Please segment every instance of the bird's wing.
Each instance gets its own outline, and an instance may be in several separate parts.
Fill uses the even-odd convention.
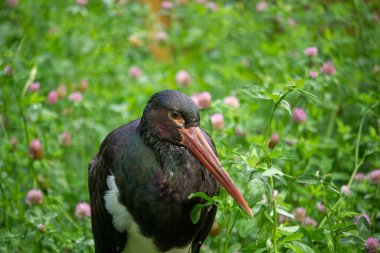
[[[111,174],[110,161],[108,160],[113,147],[108,145],[108,139],[112,137],[112,132],[102,144],[96,157],[90,162],[88,179],[91,210],[91,219],[95,245],[95,252],[100,253],[121,252],[126,245],[127,235],[126,231],[122,233],[117,231],[113,225],[112,216],[107,211],[105,206],[104,193],[108,190],[107,181],[107,177]]]
[[[199,253],[201,247],[208,235],[211,229],[214,222],[215,216],[217,211],[217,207],[215,205],[210,208],[212,209],[205,209],[206,214],[206,217],[203,223],[203,226],[201,227],[199,232],[192,242],[191,253]],[[202,129],[202,131],[206,139],[216,155],[217,155],[217,152],[214,144],[213,141],[208,133]]]

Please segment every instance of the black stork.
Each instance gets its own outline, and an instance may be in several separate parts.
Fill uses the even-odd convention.
[[[95,252],[100,253],[120,252],[136,253],[168,252],[172,253],[199,252],[202,244],[211,229],[216,213],[216,206],[202,209],[199,221],[195,224],[191,223],[190,212],[197,203],[204,203],[200,198],[188,198],[191,193],[202,192],[214,197],[219,191],[218,181],[245,211],[251,216],[253,215],[246,201],[223,168],[217,157],[215,147],[209,135],[199,127],[200,120],[199,111],[191,99],[183,93],[171,90],[164,90],[153,95],[145,108],[141,119],[135,120],[114,130],[105,138],[97,154],[89,165],[89,186],[92,228],[95,242]]]

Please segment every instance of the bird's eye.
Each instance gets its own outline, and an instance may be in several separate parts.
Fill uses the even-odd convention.
[[[180,127],[183,127],[185,123],[185,121],[181,115],[178,111],[176,111],[172,110],[174,111],[169,111],[169,115],[168,115],[171,120],[177,125]]]
[[[171,117],[174,119],[178,119],[180,116],[180,114],[176,111],[172,111],[171,113]]]

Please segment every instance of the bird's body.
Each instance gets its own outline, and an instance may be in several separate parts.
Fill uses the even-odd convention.
[[[148,252],[168,252],[173,253],[198,252],[212,225],[216,214],[216,206],[203,207],[199,221],[195,224],[191,223],[190,212],[196,204],[205,202],[199,198],[189,198],[190,193],[203,192],[210,196],[218,195],[219,185],[214,176],[205,166],[210,167],[216,156],[216,151],[211,139],[204,131],[199,129],[199,117],[198,110],[188,97],[181,93],[172,91],[165,91],[154,95],[145,110],[141,120],[137,120],[116,129],[109,134],[103,142],[98,153],[89,165],[89,185],[92,225],[96,252],[123,252],[127,253]],[[199,152],[213,152],[213,158],[210,162],[199,153],[198,149],[204,149]],[[202,148],[194,149],[197,144],[193,140],[194,135],[202,140]]]
[[[103,227],[93,233],[101,238],[106,238],[115,233],[125,234],[122,239],[126,240],[126,245],[134,248],[127,243],[136,237],[140,243],[143,238],[137,238],[141,235],[159,243],[154,251],[137,251],[144,252],[167,251],[174,248],[188,248],[197,234],[201,234],[201,229],[210,229],[216,212],[212,210],[203,214],[202,220],[195,225],[191,222],[189,214],[194,205],[200,200],[188,199],[189,194],[202,191],[211,196],[218,194],[218,185],[216,181],[203,167],[197,159],[184,147],[166,143],[155,143],[162,152],[159,153],[145,144],[142,136],[139,132],[139,119],[119,128],[110,133],[103,143],[99,152],[90,165],[90,193],[97,193],[96,189],[100,183],[107,188],[105,194],[91,197],[92,206],[101,205],[103,212],[94,214],[93,222],[100,222],[106,216],[111,216],[113,226],[108,226],[112,233]],[[105,182],[99,182],[98,170],[103,170],[106,176],[100,175]],[[118,245],[115,241],[114,248],[117,253],[117,246],[121,251],[125,243]],[[209,222],[208,227],[201,226],[207,218]],[[151,243],[144,242],[143,247],[150,247]],[[190,180],[198,177],[199,181]],[[112,166],[106,168],[106,163]],[[205,238],[199,238],[201,243]],[[110,161],[121,161],[116,163]],[[208,236],[206,231],[204,237]],[[110,243],[114,240],[110,239]]]

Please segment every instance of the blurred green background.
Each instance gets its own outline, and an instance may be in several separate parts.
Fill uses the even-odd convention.
[[[211,107],[201,111],[202,125],[214,138],[222,161],[240,160],[238,154],[252,158],[252,144],[266,145],[265,135],[272,105],[270,100],[253,99],[242,91],[254,85],[273,97],[287,85],[291,85],[315,95],[320,103],[312,102],[300,93],[292,92],[287,98],[290,113],[296,106],[304,109],[308,119],[302,124],[294,124],[287,110],[279,109],[274,116],[271,132],[280,134],[280,141],[277,156],[277,166],[291,178],[318,171],[323,175],[329,174],[339,188],[350,180],[357,158],[364,158],[359,170],[365,174],[380,167],[379,152],[380,42],[380,3],[376,1],[249,1],[211,1],[193,0],[161,1],[155,10],[145,2],[126,0],[83,1],[9,0],[0,2],[0,98],[1,102],[0,135],[0,251],[6,252],[91,252],[93,244],[89,219],[75,217],[75,205],[82,201],[88,202],[87,183],[87,166],[107,133],[118,126],[141,116],[143,109],[151,94],[163,89],[177,89],[189,95],[205,91],[212,95]],[[296,206],[303,206],[320,222],[324,216],[315,211],[315,204],[323,197],[323,185],[313,190],[308,187],[299,187],[292,181],[286,185],[276,182],[275,187],[283,193],[280,205],[290,213]],[[344,209],[358,213],[367,212],[372,219],[371,234],[379,233],[378,189],[369,183],[353,190],[352,199],[343,204]],[[230,252],[239,251],[250,252],[265,247],[265,239],[270,237],[255,222],[242,234],[233,229]],[[306,232],[322,235],[314,240],[302,241],[316,252],[331,252],[328,239],[323,236],[323,229]],[[26,191],[35,188],[42,189],[45,204],[33,206],[25,204]],[[42,143],[43,159],[31,159],[29,144],[36,138]],[[204,246],[206,252],[222,252],[223,238],[219,235]],[[214,130],[209,118],[213,113],[224,113],[224,130]],[[250,174],[239,167],[232,174],[243,187]],[[357,242],[354,250],[349,243],[333,250],[353,252],[357,249],[364,250],[364,242]],[[236,96],[240,102],[238,109],[223,104],[223,97]],[[49,93],[59,89],[61,93],[56,102],[49,102]],[[184,84],[177,76],[180,70],[186,71],[188,80]],[[311,56],[304,52],[309,47],[317,47],[318,55]],[[326,199],[332,206],[339,197],[332,192]],[[62,132],[68,132],[71,139],[68,145],[62,142]],[[220,215],[218,221],[224,234],[228,226]],[[332,245],[338,245],[339,238],[344,238],[343,231],[338,231]],[[69,95],[80,91],[81,101],[75,102]],[[36,230],[37,224],[45,224],[48,230],[43,233]],[[357,157],[355,151],[359,131],[361,136]],[[39,89],[33,91],[29,86],[33,83],[39,83]],[[326,62],[330,62],[330,72],[323,69]],[[283,251],[296,252],[292,248],[283,246]],[[257,222],[265,220],[263,211]],[[311,76],[310,71],[316,72],[318,76]],[[359,124],[365,115],[362,129]],[[296,145],[286,145],[292,140]]]

